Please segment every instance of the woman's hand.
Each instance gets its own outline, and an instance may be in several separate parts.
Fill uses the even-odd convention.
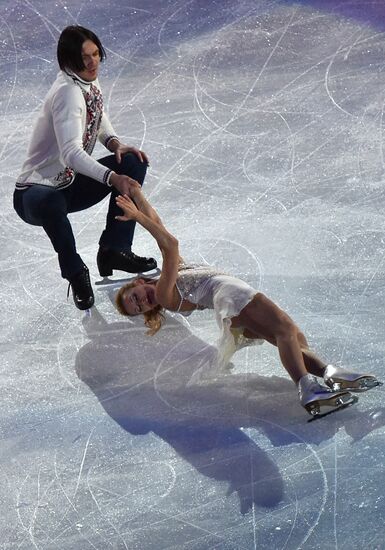
[[[129,196],[125,194],[124,196],[120,195],[116,197],[116,204],[123,210],[124,215],[119,216],[115,216],[115,219],[121,221],[126,221],[133,220],[137,221],[140,214],[138,209],[135,204]]]

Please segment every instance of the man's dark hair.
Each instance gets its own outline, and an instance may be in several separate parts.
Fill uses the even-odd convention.
[[[70,70],[76,72],[84,70],[85,68],[82,58],[82,49],[83,43],[87,40],[91,40],[98,48],[100,56],[100,60],[103,61],[106,57],[106,53],[99,39],[92,31],[81,26],[67,26],[62,32],[59,38],[57,49],[57,58],[61,70],[69,69]]]

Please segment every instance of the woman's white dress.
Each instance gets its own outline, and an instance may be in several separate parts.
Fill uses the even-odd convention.
[[[263,340],[248,339],[243,336],[243,330],[231,329],[231,318],[237,316],[246,305],[250,302],[257,292],[254,288],[243,281],[209,266],[196,264],[181,264],[176,284],[181,298],[180,308],[184,299],[198,306],[196,307],[202,309],[214,309],[217,322],[221,332],[218,342],[219,362],[221,366],[226,366],[236,350],[246,345],[263,342]]]

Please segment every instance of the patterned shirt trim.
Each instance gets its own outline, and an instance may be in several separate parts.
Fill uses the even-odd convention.
[[[58,188],[69,185],[74,181],[76,173],[75,172],[72,168],[68,167],[67,167],[57,175],[53,180],[53,181],[58,183]]]
[[[100,90],[95,85],[91,84],[89,93],[87,92],[79,85],[82,91],[85,100],[87,112],[86,115],[86,128],[83,137],[83,149],[89,154],[91,154],[94,148],[96,142],[99,129],[101,124],[103,112],[103,98]]]
[[[52,184],[47,184],[42,182],[38,184],[31,182],[16,183],[15,188],[18,191],[22,191],[29,188],[33,186],[39,185],[52,188],[56,190],[59,190],[64,189],[68,187],[72,184],[73,180],[69,181],[67,181],[63,182],[56,186],[52,186]]]

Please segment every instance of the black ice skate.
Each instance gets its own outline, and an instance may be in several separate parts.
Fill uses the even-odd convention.
[[[320,417],[350,405],[357,401],[359,399],[345,390],[334,391],[327,387],[320,385],[315,377],[311,375],[306,375],[299,380],[298,387],[299,396],[301,404],[307,411],[311,415],[314,417]]]
[[[111,276],[113,274],[113,270],[125,271],[131,273],[143,273],[157,268],[157,261],[153,258],[140,257],[130,251],[118,251],[101,246],[99,249],[97,256],[97,263],[100,276],[105,277]]]
[[[328,387],[329,387],[334,391],[339,391],[343,390],[355,392],[361,392],[366,391],[375,387],[383,385],[382,382],[378,381],[374,375],[368,374],[357,373],[340,368],[332,365],[328,365],[325,370],[324,375],[324,380]]]
[[[94,296],[90,280],[89,271],[87,267],[83,264],[83,269],[74,276],[68,279],[69,283],[67,294],[67,299],[68,299],[70,288],[72,289],[73,299],[76,307],[81,310],[86,310],[92,307],[94,303]]]

